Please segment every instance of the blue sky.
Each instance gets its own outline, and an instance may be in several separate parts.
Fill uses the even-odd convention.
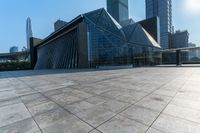
[[[99,8],[106,7],[106,0],[1,0],[0,3],[0,53],[4,52],[8,52],[11,46],[19,46],[19,51],[24,46],[26,46],[26,18],[31,16],[32,22],[32,28],[34,37],[43,38],[50,34],[53,30],[53,24],[56,20],[61,19],[66,21],[70,21],[73,18],[80,14]],[[187,29],[190,34],[190,41],[195,43],[200,44],[200,25],[199,27],[200,19],[200,0],[173,0],[173,23],[176,30],[183,30]],[[145,0],[129,0],[130,10],[130,17],[137,21],[145,19]]]

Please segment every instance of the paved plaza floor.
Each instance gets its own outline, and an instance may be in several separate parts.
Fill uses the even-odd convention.
[[[81,70],[77,71],[55,70],[22,71],[12,72],[0,72],[0,133],[88,133],[200,133],[200,68],[196,67],[153,67],[151,68],[121,69],[119,70]]]

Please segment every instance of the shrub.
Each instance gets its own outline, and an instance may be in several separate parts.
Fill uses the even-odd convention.
[[[13,62],[15,61],[11,62],[0,63],[0,71],[6,71],[21,70],[27,70],[31,69],[31,65],[30,62]]]

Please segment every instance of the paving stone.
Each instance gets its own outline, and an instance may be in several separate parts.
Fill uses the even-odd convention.
[[[12,99],[8,99],[1,101],[0,102],[0,107],[5,106],[12,105],[13,104],[22,103],[20,99],[18,98],[10,98]]]
[[[175,90],[170,90],[162,89],[158,89],[160,90],[156,90],[153,94],[162,95],[172,97],[176,95],[177,91]]]
[[[82,112],[95,106],[95,105],[85,101],[81,101],[79,102],[78,102],[71,104],[65,106],[65,109],[69,110],[71,112],[76,114],[80,112]]]
[[[163,96],[159,95],[152,95],[148,96],[143,99],[136,104],[136,105],[147,108],[160,112],[166,107],[170,99],[170,97]]]
[[[148,127],[144,125],[134,121],[121,116],[116,116],[99,127],[98,128],[101,132],[106,133],[144,133],[147,129]]]
[[[173,133],[199,133],[200,131],[200,124],[195,123],[190,121],[185,121],[187,120],[177,118],[167,115],[162,114],[155,122],[152,127],[161,131],[168,133],[168,132]]]
[[[84,100],[92,104],[99,105],[104,103],[109,99],[102,97],[98,96],[95,96],[91,97],[87,99]]]
[[[200,101],[199,97],[200,93],[199,89],[200,81],[200,69],[195,68],[175,67],[150,67],[148,68],[122,69],[118,70],[70,70],[37,70],[6,72],[0,72],[0,131],[7,132],[26,132],[41,133],[37,126],[31,118],[30,112],[43,132],[83,133],[90,132],[99,133],[96,127],[104,133],[116,132],[131,133],[137,132],[146,133],[199,133],[199,121]],[[162,111],[165,109],[163,113],[157,118],[158,113]],[[147,126],[154,122],[152,127]]]
[[[2,127],[13,123],[19,121],[26,119],[31,117],[31,116],[28,111],[24,105],[25,104],[20,103],[19,104],[15,104],[6,106],[0,108],[0,127]]]
[[[72,117],[71,119],[70,117],[70,121],[67,117],[67,119],[64,118],[58,121],[57,121],[51,125],[47,127],[42,129],[43,133],[87,133],[94,128],[92,128],[92,127],[85,123],[74,117]]]
[[[40,133],[40,130],[34,121],[30,118],[28,119],[27,119],[13,123],[11,124],[0,128],[0,133]]]
[[[153,128],[149,128],[149,130],[145,133],[165,133],[158,130]]]
[[[97,130],[93,130],[88,133],[103,133]]]
[[[28,107],[36,106],[37,105],[47,102],[49,102],[49,100],[41,94],[39,93],[35,93],[37,94],[33,94],[24,96],[21,97],[22,102]]]
[[[200,125],[200,111],[188,108],[180,107],[175,105],[169,104],[171,105],[168,105],[166,109],[165,109],[163,113],[175,116],[176,117],[178,117],[188,120],[199,123]]]
[[[186,99],[178,98],[176,98],[172,100],[171,104],[177,105],[183,107],[194,109],[199,110],[200,112],[200,102],[199,101],[195,101]]]
[[[131,107],[119,114],[130,119],[132,119],[136,121],[140,122],[146,125],[149,125],[149,127],[158,116],[159,114],[160,113],[146,108],[135,106],[131,106]]]
[[[53,102],[49,101],[51,102],[47,102],[34,106],[28,108],[31,113],[33,116],[39,114],[47,112],[51,110],[59,108],[59,106]]]
[[[96,127],[105,122],[111,118],[116,114],[114,113],[109,111],[100,106],[96,106],[94,107],[79,113],[76,115],[85,121],[90,124],[94,127]]]
[[[58,121],[63,119],[64,118],[69,121],[73,118],[73,115],[60,108],[56,108],[58,109],[54,109],[44,113],[36,115],[37,116],[34,116],[35,121],[37,122],[42,129],[48,127],[52,125]]]
[[[100,106],[107,110],[111,111],[115,113],[118,113],[122,111],[127,108],[130,104],[118,101],[114,100],[107,100],[107,101],[101,104],[99,104]]]
[[[52,96],[52,98],[51,99],[57,103],[62,106],[66,106],[66,105],[74,103],[83,100],[80,98],[67,93],[65,93],[61,94]]]
[[[17,96],[17,95],[14,90],[9,90],[5,91],[1,91],[0,94],[0,101],[4,101],[10,99],[18,97]]]

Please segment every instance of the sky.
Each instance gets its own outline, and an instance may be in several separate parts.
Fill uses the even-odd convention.
[[[12,46],[18,46],[20,51],[23,46],[26,46],[26,21],[27,17],[30,17],[32,21],[32,28],[34,37],[40,38],[44,38],[53,32],[53,25],[56,20],[60,19],[65,21],[69,21],[80,14],[97,9],[102,7],[106,8],[106,0],[0,0],[0,53],[4,53],[9,52],[9,48]],[[196,43],[196,44],[200,45],[200,0],[173,0],[173,24],[176,30],[188,30],[190,34],[190,42]],[[145,0],[129,0],[129,6],[130,18],[134,18],[134,21],[139,21],[145,19]]]

